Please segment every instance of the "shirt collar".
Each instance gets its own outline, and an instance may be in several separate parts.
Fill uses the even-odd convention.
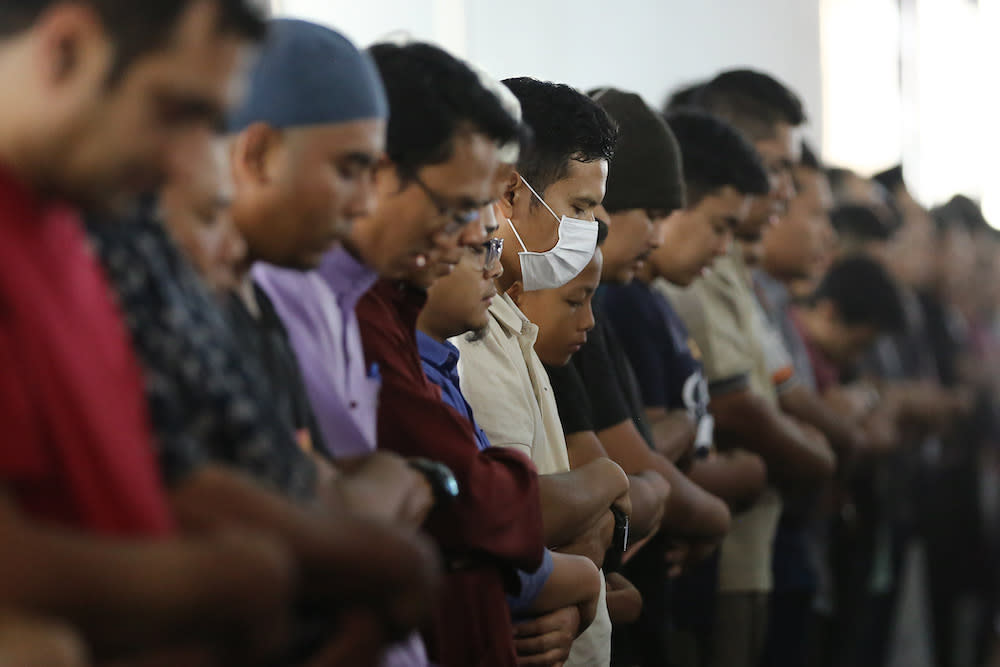
[[[417,343],[421,359],[446,375],[450,375],[457,367],[460,351],[448,341],[439,342],[418,329],[417,334]]]
[[[491,313],[501,325],[505,329],[514,335],[521,336],[528,330],[531,323],[528,319],[520,310],[511,297],[505,293],[499,298],[494,299],[489,309]]]
[[[342,306],[346,301],[355,303],[377,282],[378,276],[373,269],[356,258],[340,244],[325,255],[318,269],[318,273],[331,289]]]

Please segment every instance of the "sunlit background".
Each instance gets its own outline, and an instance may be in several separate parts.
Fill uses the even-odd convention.
[[[988,159],[1000,149],[1000,125],[995,121],[1000,95],[996,66],[1000,61],[1000,0],[615,0],[272,0],[275,14],[308,18],[336,27],[363,46],[398,31],[438,43],[501,77],[526,75],[569,83],[582,89],[609,84],[638,91],[657,107],[672,88],[734,66],[753,66],[772,72],[794,87],[806,102],[810,118],[808,133],[831,165],[849,167],[868,174],[903,161],[911,187],[926,205],[938,204],[959,191],[982,201],[988,219],[1000,225],[1000,161]]]

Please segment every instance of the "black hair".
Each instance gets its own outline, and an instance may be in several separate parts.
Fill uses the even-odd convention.
[[[883,266],[876,261],[864,255],[853,255],[837,261],[830,269],[820,284],[812,298],[814,304],[828,299],[834,306],[841,321],[848,326],[868,326],[880,332],[895,333],[904,330],[906,322],[905,312],[898,287]]]
[[[695,106],[695,101],[698,95],[705,84],[704,80],[688,84],[676,89],[668,95],[663,105],[663,110],[664,114],[680,109]]]
[[[902,165],[896,165],[874,175],[872,179],[881,184],[890,193],[895,194],[900,188],[905,187],[904,173]]]
[[[667,114],[665,118],[680,146],[689,208],[695,206],[706,196],[726,186],[731,186],[744,195],[766,195],[770,190],[768,175],[755,148],[734,128],[720,119],[701,111],[690,109],[682,109]]]
[[[839,201],[842,197],[842,192],[845,187],[848,180],[853,177],[859,177],[857,173],[847,168],[835,167],[829,167],[825,169],[825,173],[835,198]]]
[[[617,126],[602,107],[581,92],[567,85],[540,81],[526,76],[502,81],[520,101],[524,122],[532,128],[535,140],[521,154],[518,164],[518,172],[542,197],[549,186],[565,177],[571,160],[586,162],[612,159],[618,136]]]
[[[888,223],[870,206],[859,204],[846,204],[837,207],[831,211],[830,218],[833,226],[843,242],[858,244],[873,241],[885,241],[890,239],[899,228]]]
[[[522,126],[504,107],[498,96],[483,86],[477,74],[464,63],[436,46],[421,42],[412,42],[405,44],[383,43],[375,44],[368,49],[379,71],[386,90],[390,111],[387,133],[387,154],[404,180],[413,177],[420,168],[445,162],[452,156],[456,135],[465,130],[474,130],[501,144],[522,138]]]
[[[991,228],[983,215],[980,205],[967,196],[958,194],[954,196],[945,204],[935,208],[930,212],[935,223],[938,233],[942,234],[952,227],[957,226],[964,227],[969,233],[975,233]]]
[[[168,43],[185,11],[193,5],[196,0],[81,0],[82,4],[94,10],[102,22],[103,27],[115,49],[115,58],[109,79],[111,83],[117,82],[137,59],[164,47]],[[217,29],[220,33],[231,34],[256,42],[264,39],[267,30],[266,13],[259,0],[212,0],[218,9]],[[15,2],[0,3],[0,40],[12,37],[29,29],[45,11],[63,0],[19,0]]]
[[[609,233],[609,227],[608,223],[600,219],[596,219],[598,226],[597,248],[603,245],[607,238]]]
[[[773,138],[776,126],[783,122],[797,128],[807,120],[801,100],[786,86],[770,75],[750,69],[740,69],[723,72],[700,88],[692,97],[693,104],[727,121],[753,141]]]
[[[801,156],[799,166],[815,171],[822,171],[822,165],[817,153],[812,147],[808,141],[803,140],[801,143]]]

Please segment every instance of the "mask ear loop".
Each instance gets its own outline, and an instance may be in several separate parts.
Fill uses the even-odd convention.
[[[518,232],[510,219],[504,218],[511,229],[514,233],[517,240],[521,247],[524,252],[527,252],[526,246],[524,244]]]
[[[561,223],[562,219],[554,213],[554,212],[544,200],[532,187],[519,173],[518,176],[522,182],[531,192],[545,207],[556,220],[556,221]]]

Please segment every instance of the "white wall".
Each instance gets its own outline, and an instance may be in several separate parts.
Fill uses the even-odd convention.
[[[609,84],[639,92],[657,108],[669,89],[734,66],[752,66],[771,71],[802,94],[812,120],[811,135],[821,136],[822,106],[819,0],[275,0],[277,13],[310,18],[339,28],[362,46],[400,28],[419,38],[439,42],[457,54],[477,62],[498,77],[525,75],[568,83],[583,89]]]

